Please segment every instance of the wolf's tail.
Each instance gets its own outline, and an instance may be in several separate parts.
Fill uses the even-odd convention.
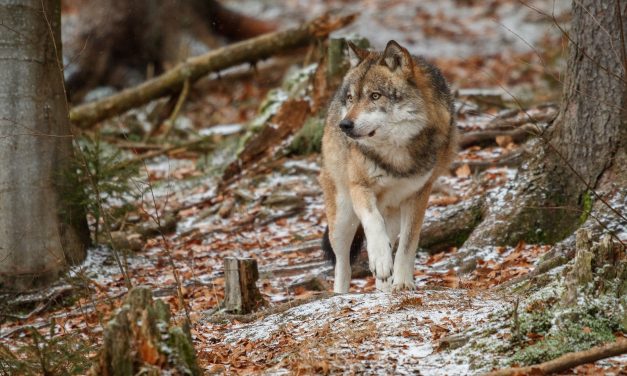
[[[356,261],[359,255],[364,241],[365,235],[363,228],[360,224],[356,232],[351,244],[350,249],[350,254],[349,258],[351,266]],[[325,256],[325,258],[332,261],[334,266],[336,262],[336,257],[330,242],[329,237],[329,230],[327,225],[322,240],[322,246]]]

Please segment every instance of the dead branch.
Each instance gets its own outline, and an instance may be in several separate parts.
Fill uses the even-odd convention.
[[[202,138],[190,141],[180,144],[162,148],[158,150],[153,150],[137,156],[131,159],[125,160],[119,163],[112,168],[116,170],[120,169],[136,164],[140,163],[144,161],[158,156],[175,152],[179,152],[188,150],[190,148],[200,145],[204,143],[211,143],[213,139],[213,136],[202,137]]]
[[[515,367],[502,369],[488,373],[486,376],[532,375],[546,375],[565,371],[583,364],[595,362],[599,360],[627,353],[627,338],[618,338],[615,342],[610,343],[595,347],[588,350],[570,353],[563,355],[556,359],[539,364],[526,367]]]
[[[341,17],[332,17],[328,14],[320,17],[297,28],[271,33],[237,43],[215,50],[203,55],[191,58],[159,76],[143,83],[134,88],[130,88],[102,100],[78,106],[70,110],[70,121],[79,128],[88,128],[99,121],[118,115],[130,109],[137,107],[157,98],[182,90],[185,81],[192,83],[210,73],[236,65],[260,60],[281,52],[303,46],[328,35],[333,31],[349,25],[357,16],[353,14]]]
[[[460,148],[465,148],[476,145],[484,146],[485,145],[494,143],[497,137],[511,137],[512,141],[516,143],[521,143],[531,136],[536,136],[542,133],[544,126],[540,123],[535,124],[526,122],[524,125],[514,129],[489,129],[469,132],[462,135],[459,144]]]
[[[467,164],[473,174],[484,171],[493,167],[515,167],[520,165],[524,160],[524,149],[520,148],[518,150],[505,154],[491,160],[462,160],[453,162],[450,167],[450,171],[454,173],[459,168]]]
[[[500,130],[513,129],[528,123],[551,123],[557,115],[559,108],[557,105],[551,103],[547,103],[525,111],[521,111],[520,109],[513,109],[496,116],[486,125],[485,129],[496,130]]]

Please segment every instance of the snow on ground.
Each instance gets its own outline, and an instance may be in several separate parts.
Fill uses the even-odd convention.
[[[256,372],[272,375],[324,372],[412,375],[457,375],[473,373],[491,369],[491,362],[479,362],[463,347],[444,352],[439,340],[447,336],[478,328],[492,316],[503,310],[507,305],[502,298],[486,292],[477,293],[466,290],[442,288],[438,289],[422,289],[411,292],[392,294],[383,293],[338,295],[299,306],[252,323],[230,326],[208,325],[198,330],[198,335],[211,344],[199,356],[208,363],[208,370],[238,373]]]

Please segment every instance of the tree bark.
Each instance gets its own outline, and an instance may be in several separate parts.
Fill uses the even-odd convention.
[[[616,194],[616,189],[611,187],[612,182],[624,181],[626,170],[618,161],[624,159],[627,136],[626,109],[627,98],[625,40],[621,36],[627,28],[627,2],[586,0],[573,3],[573,20],[569,37],[571,41],[562,104],[557,118],[535,145],[535,156],[508,190],[492,196],[484,222],[475,230],[466,243],[466,247],[479,247],[491,244],[516,244],[520,239],[530,243],[554,243],[568,236],[587,219],[591,203],[598,198],[592,190],[600,194]],[[625,216],[610,208],[614,221],[625,222]]]
[[[60,59],[60,0],[26,0],[22,1],[0,0],[0,98],[0,217],[0,289],[23,290],[45,285],[53,280],[70,264],[84,260],[86,244],[89,240],[89,234],[83,210],[65,201],[62,192],[73,185],[69,168],[72,156],[72,136],[70,132]]]

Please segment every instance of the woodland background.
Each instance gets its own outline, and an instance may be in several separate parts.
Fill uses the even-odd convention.
[[[29,0],[0,2],[0,374],[358,374],[519,374],[560,372],[564,374],[625,374],[627,345],[627,219],[626,139],[627,3],[623,1],[510,0],[228,1]],[[376,293],[364,252],[354,269],[350,295],[331,295],[332,267],[322,256],[320,241],[326,223],[318,180],[320,141],[326,106],[347,67],[344,50],[346,40],[381,50],[390,38],[437,64],[451,85],[460,137],[460,153],[430,199],[416,265],[416,291],[394,294]],[[227,291],[224,286],[231,282],[245,293]]]

